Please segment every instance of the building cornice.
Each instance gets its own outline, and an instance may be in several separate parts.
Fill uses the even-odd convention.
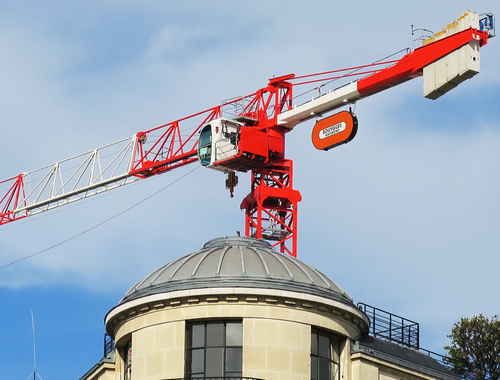
[[[362,334],[368,332],[369,322],[368,317],[353,305],[326,298],[305,293],[271,289],[234,287],[222,287],[218,288],[211,288],[184,290],[155,294],[132,300],[118,305],[108,312],[105,318],[105,323],[108,333],[113,337],[118,327],[129,320],[152,312],[188,306],[222,304],[242,304],[265,305],[297,309],[320,314],[349,323]]]

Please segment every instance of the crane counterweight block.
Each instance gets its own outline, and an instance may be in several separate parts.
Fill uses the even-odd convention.
[[[465,30],[466,35],[472,34],[468,42],[444,56],[424,67],[423,71],[424,87],[424,97],[435,100],[454,88],[464,81],[471,78],[480,72],[480,47],[487,43],[488,35],[488,31],[479,31],[480,25],[479,16],[475,13],[466,13],[456,21],[448,26],[440,32],[436,33],[435,37],[423,42],[430,45],[441,43],[446,37],[455,35]]]

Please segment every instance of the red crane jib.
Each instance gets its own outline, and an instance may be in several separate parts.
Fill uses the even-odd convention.
[[[393,66],[385,69],[366,78],[358,80],[358,91],[361,95],[366,96],[371,95],[409,80],[422,75],[422,71],[424,67],[457,49],[475,39],[480,39],[480,46],[484,46],[488,40],[488,32],[470,28],[452,35],[448,37],[423,46],[406,55]]]

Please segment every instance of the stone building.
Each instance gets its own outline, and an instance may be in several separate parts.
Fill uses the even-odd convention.
[[[109,354],[84,375],[81,380],[223,379],[228,378],[274,380],[364,380],[427,379],[458,380],[455,376],[426,354],[370,335],[370,321],[366,314],[357,307],[346,292],[321,272],[300,260],[277,252],[266,241],[241,237],[225,237],[208,241],[201,250],[181,257],[159,268],[145,277],[130,289],[116,307],[109,311],[105,319],[107,333],[114,341],[114,347]]]

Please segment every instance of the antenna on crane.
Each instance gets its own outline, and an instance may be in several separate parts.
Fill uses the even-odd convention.
[[[33,335],[33,349],[34,353],[33,358],[34,365],[33,376],[33,380],[36,380],[37,375],[40,379],[41,380],[43,380],[40,375],[36,372],[36,349],[35,330],[34,321],[33,310],[31,310],[32,331]],[[28,380],[31,376],[31,375],[26,379]]]

